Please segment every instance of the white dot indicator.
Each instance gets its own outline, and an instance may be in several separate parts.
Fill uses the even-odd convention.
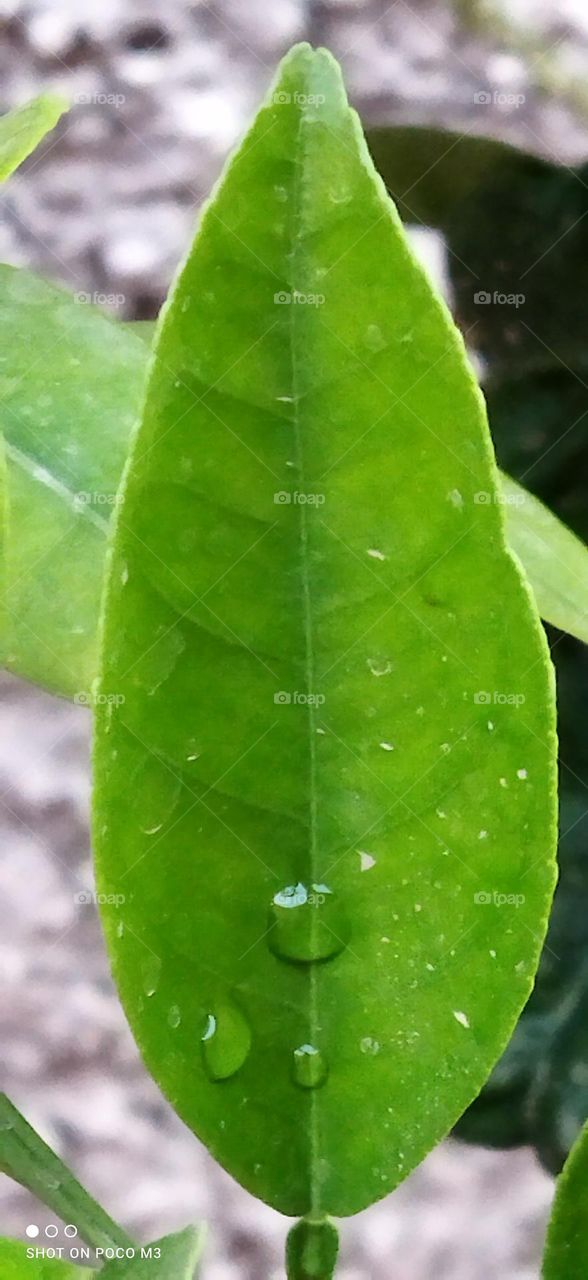
[[[35,1224],[28,1224],[25,1230],[25,1233],[28,1238],[34,1238],[38,1236],[39,1232],[39,1227]]]
[[[78,1232],[77,1226],[73,1224],[67,1224],[64,1228],[64,1232],[67,1237],[71,1238],[77,1236]]]
[[[59,1227],[55,1224],[48,1224],[45,1229],[45,1236],[52,1238],[58,1236]]]

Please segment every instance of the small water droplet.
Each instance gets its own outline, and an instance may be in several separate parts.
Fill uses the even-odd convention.
[[[167,1022],[171,1029],[177,1029],[181,1021],[181,1013],[179,1007],[176,1005],[172,1005],[169,1010]]]
[[[470,1023],[468,1018],[466,1014],[462,1011],[458,1010],[454,1010],[453,1013],[454,1018],[465,1028],[468,1029],[470,1028]]]
[[[386,741],[379,742],[379,747],[388,752],[394,751],[394,745]]]
[[[207,1017],[202,1037],[202,1051],[205,1068],[210,1079],[215,1082],[230,1078],[239,1070],[247,1058],[251,1047],[251,1032],[248,1022],[238,1007],[228,1001],[218,1003]]]
[[[275,895],[271,905],[268,938],[270,949],[281,958],[291,962],[304,964],[331,959],[342,951],[348,942],[350,930],[346,915],[336,895],[325,884],[312,884],[309,888],[300,882],[286,887]]]
[[[124,933],[124,922],[121,918],[117,923],[116,928],[116,934],[118,938],[122,938]]]
[[[462,509],[464,504],[463,496],[458,489],[453,489],[448,493],[447,498],[455,508]]]
[[[144,993],[148,997],[152,997],[155,993],[157,989],[161,972],[161,960],[154,955],[148,955],[142,964],[143,986]]]
[[[365,345],[371,351],[378,352],[384,349],[387,344],[381,329],[376,324],[370,324],[366,330],[363,339]]]
[[[305,1089],[312,1089],[322,1086],[326,1081],[328,1074],[328,1065],[321,1051],[311,1044],[304,1044],[293,1051],[293,1079],[298,1086]]]
[[[387,558],[385,554],[380,550],[376,548],[368,548],[367,553],[370,558],[375,559],[379,561],[385,561]]]
[[[125,563],[121,569],[120,576],[120,581],[123,586],[127,584],[129,579],[129,572],[128,567]]]
[[[478,838],[479,840],[483,840],[487,839],[488,835],[488,831],[484,829],[481,829],[478,834]]]
[[[181,312],[185,314],[189,310],[191,303],[191,296],[187,295],[182,301],[180,308]]]
[[[375,1056],[380,1052],[380,1045],[378,1041],[372,1037],[368,1036],[362,1038],[360,1042],[360,1050],[364,1055]]]
[[[363,872],[368,870],[376,865],[376,859],[373,855],[366,851],[358,850],[358,854],[360,859],[360,870]]]
[[[371,673],[376,677],[382,677],[391,673],[393,669],[392,664],[388,659],[368,658],[367,661],[367,665]]]
[[[525,768],[517,769],[517,777],[521,780],[526,780],[528,776],[527,770]]]

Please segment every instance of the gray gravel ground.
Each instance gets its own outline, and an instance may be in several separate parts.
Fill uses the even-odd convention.
[[[165,7],[148,0],[33,0],[17,3],[0,0],[0,79],[4,107],[23,100],[45,86],[64,91],[76,108],[3,195],[0,259],[38,269],[78,291],[123,298],[121,315],[154,315],[190,236],[195,211],[288,45],[300,37],[326,43],[342,58],[355,102],[369,120],[432,121],[502,136],[567,160],[588,154],[588,130],[570,104],[534,90],[522,56],[460,30],[449,5],[345,0],[313,5],[302,0],[227,0],[206,4],[169,0]],[[166,1105],[142,1066],[108,975],[95,909],[75,900],[92,882],[87,820],[89,790],[87,713],[6,677],[1,683],[0,810],[4,856],[0,872],[0,953],[8,991],[0,1017],[4,1053],[3,1087],[105,1205],[142,1239],[205,1218],[212,1226],[202,1280],[278,1280],[287,1221],[252,1199],[219,1169]],[[343,1280],[535,1280],[552,1185],[527,1151],[499,1155],[446,1142],[391,1198],[343,1225]],[[567,77],[586,74],[587,18],[580,0],[533,4],[519,0],[516,9],[556,49]],[[23,1238],[26,1222],[49,1223],[52,1216],[16,1186],[3,1179],[0,1188],[0,1230]],[[523,94],[526,101],[517,109],[473,108],[473,94],[482,87]]]

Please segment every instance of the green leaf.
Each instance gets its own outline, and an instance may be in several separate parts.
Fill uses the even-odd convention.
[[[535,497],[503,473],[501,477],[502,493],[505,503],[508,543],[521,561],[534,593],[537,607],[542,617],[560,629],[588,643],[588,548]]]
[[[0,343],[10,370],[0,376],[0,420],[6,440],[10,519],[4,598],[4,623],[0,627],[0,661],[12,671],[67,697],[91,698],[90,690],[97,671],[97,625],[108,528],[127,452],[131,428],[138,412],[153,327],[150,321],[118,327],[94,307],[83,303],[25,271],[0,265]],[[542,616],[586,640],[586,622],[578,587],[586,582],[585,551],[580,542],[530,495],[513,502],[513,481],[504,476],[508,535],[534,587]],[[558,559],[564,547],[566,564],[563,574]],[[28,354],[33,345],[36,355],[32,368]]]
[[[27,1250],[33,1250],[38,1246],[32,1241],[27,1246],[17,1241],[0,1237],[0,1272],[3,1280],[85,1280],[97,1274],[87,1267],[82,1268],[57,1259],[27,1257]]]
[[[557,1184],[554,1205],[548,1229],[542,1274],[544,1280],[585,1280],[588,1270],[588,1215],[587,1211],[588,1189],[588,1125],[581,1133],[572,1150]]]
[[[134,1257],[121,1261],[107,1261],[99,1275],[105,1280],[191,1280],[201,1256],[204,1234],[201,1228],[189,1227],[180,1232],[169,1235],[153,1242],[147,1246],[136,1246]]]
[[[46,94],[38,97],[22,107],[7,113],[0,118],[0,181],[4,181],[36,148],[45,135],[52,130],[62,115],[68,108],[68,102],[58,95]]]
[[[4,362],[0,367],[0,427],[5,438],[9,509],[3,601],[5,622],[0,634],[0,661],[11,670],[58,693],[87,698],[97,667],[97,621],[105,552],[105,537],[128,447],[129,433],[138,413],[148,351],[142,340],[109,320],[87,301],[87,294],[74,297],[24,271],[0,265],[0,351]]]
[[[62,1161],[39,1136],[4,1094],[0,1094],[0,1170],[26,1188],[64,1220],[75,1224],[81,1237],[92,1247],[133,1246],[132,1240],[89,1195]]]
[[[371,163],[331,55],[301,46],[285,60],[276,85],[210,203],[159,330],[144,417],[133,451],[113,543],[105,613],[95,753],[95,842],[100,892],[126,894],[120,911],[103,905],[104,927],[123,1004],[149,1068],[183,1118],[246,1188],[287,1214],[354,1213],[391,1190],[445,1132],[479,1090],[529,995],[553,886],[555,759],[553,688],[544,635],[517,566],[506,550],[500,503],[474,501],[481,490],[495,497],[495,474],[482,402],[449,317],[417,264]]]

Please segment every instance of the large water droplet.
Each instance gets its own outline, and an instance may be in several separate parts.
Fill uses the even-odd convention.
[[[247,1058],[251,1047],[251,1031],[248,1023],[243,1014],[237,1006],[229,1002],[220,1002],[214,1006],[214,1011],[208,1014],[202,1037],[202,1049],[205,1068],[210,1079],[216,1082],[232,1077],[240,1068]]]
[[[330,959],[341,952],[349,940],[350,929],[346,915],[336,895],[325,884],[313,884],[308,887],[300,883],[288,886],[276,894],[271,905],[268,941],[271,950],[281,958],[294,963],[306,964]]]
[[[321,1051],[311,1044],[304,1044],[294,1050],[293,1059],[293,1079],[298,1086],[305,1089],[311,1089],[319,1087],[325,1083],[328,1075],[328,1065]]]

